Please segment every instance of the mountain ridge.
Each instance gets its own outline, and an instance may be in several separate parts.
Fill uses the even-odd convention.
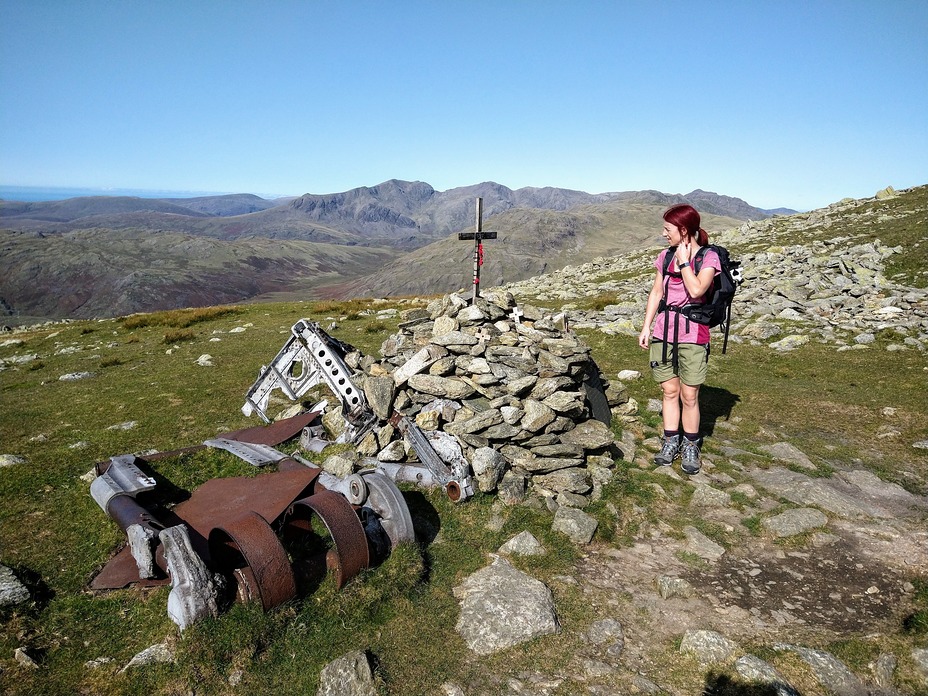
[[[49,202],[0,202],[0,241],[6,251],[0,259],[0,303],[10,323],[24,317],[66,318],[99,316],[233,302],[258,301],[265,295],[346,299],[353,296],[445,292],[471,283],[472,245],[458,243],[457,232],[473,230],[476,198],[482,198],[485,230],[497,230],[501,238],[487,247],[487,282],[516,281],[563,266],[657,241],[661,211],[668,205],[689,200],[705,213],[706,225],[718,227],[770,216],[740,199],[699,190],[686,195],[647,191],[592,194],[553,187],[526,187],[514,190],[491,181],[439,192],[426,182],[391,179],[376,185],[333,194],[308,194],[290,199],[265,199],[249,194],[204,196],[188,199],[90,196]],[[177,249],[194,249],[195,258],[176,253]]]

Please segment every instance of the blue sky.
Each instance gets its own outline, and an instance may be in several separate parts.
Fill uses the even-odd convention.
[[[679,194],[698,188],[739,197],[756,206],[811,209],[848,197],[868,197],[889,184],[901,189],[928,183],[928,3],[923,0],[678,2],[505,1],[280,2],[0,0],[0,184],[259,193],[266,196],[337,192],[394,178],[425,181],[440,190],[492,180],[509,187],[554,186],[594,192],[652,189]]]

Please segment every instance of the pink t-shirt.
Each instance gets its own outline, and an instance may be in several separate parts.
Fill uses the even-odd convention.
[[[691,321],[677,312],[665,312],[657,313],[652,336],[655,340],[664,341],[664,327],[667,316],[670,315],[670,323],[668,324],[667,341],[672,343],[674,339],[674,322],[678,321],[678,329],[677,342],[682,343],[708,344],[710,340],[710,330],[709,326]],[[692,298],[686,289],[681,277],[675,277],[669,273],[661,279],[666,288],[666,301],[668,305],[681,306],[688,304],[698,304],[706,301],[706,297]],[[709,249],[704,253],[699,270],[708,266],[714,268],[716,273],[721,273],[721,264],[717,254],[713,249]],[[655,262],[655,266],[659,273],[663,273],[665,257],[670,249],[665,249],[658,256]],[[674,263],[672,262],[669,271],[674,271]]]

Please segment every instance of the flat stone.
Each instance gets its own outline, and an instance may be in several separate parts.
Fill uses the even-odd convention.
[[[416,391],[432,395],[454,399],[462,399],[470,396],[476,391],[473,386],[459,379],[439,377],[434,375],[417,374],[411,376],[408,380],[409,387]]]
[[[710,561],[717,561],[726,552],[724,547],[711,540],[694,527],[690,526],[685,526],[683,531],[688,540],[687,549],[700,557]]]
[[[526,399],[523,403],[525,414],[520,423],[521,427],[527,431],[532,432],[537,432],[553,421],[556,416],[555,411],[548,406],[538,401],[531,399]]]
[[[811,470],[815,470],[816,466],[803,452],[791,444],[786,442],[779,442],[774,444],[762,446],[758,448],[763,452],[778,460],[797,465],[803,468]]]
[[[591,419],[577,424],[573,429],[561,434],[560,439],[563,443],[578,445],[588,450],[595,450],[610,446],[614,443],[615,439],[610,427],[599,421]]]
[[[781,538],[794,536],[825,526],[828,520],[827,516],[819,510],[811,508],[799,508],[787,510],[775,516],[762,520],[762,526]]]
[[[443,347],[454,346],[472,346],[477,344],[478,340],[475,336],[459,331],[449,331],[449,332],[433,337],[432,342]]]
[[[727,507],[731,502],[731,498],[730,494],[705,484],[697,484],[690,501],[690,505],[694,507],[717,508]]]
[[[582,458],[554,457],[523,457],[513,461],[513,465],[533,474],[545,474],[564,469],[580,467],[582,463]]]
[[[598,526],[598,520],[578,509],[567,507],[560,507],[555,514],[552,524],[552,530],[563,533],[575,543],[580,544],[588,544],[592,539]]]
[[[453,588],[453,594],[461,603],[461,612],[455,628],[470,649],[478,655],[484,656],[538,637],[560,631],[551,592],[543,583],[516,569],[505,558],[497,557],[491,564],[469,576],[458,586]]]

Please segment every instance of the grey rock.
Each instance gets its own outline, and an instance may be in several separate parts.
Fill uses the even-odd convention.
[[[779,352],[786,352],[794,350],[808,343],[810,339],[808,335],[800,334],[793,334],[768,345]]]
[[[559,492],[556,497],[556,503],[560,506],[564,506],[581,509],[586,507],[590,503],[590,499],[583,495],[564,490]]]
[[[353,651],[325,665],[320,673],[320,683],[317,692],[317,696],[376,696],[377,691],[368,656],[365,651]]]
[[[526,479],[523,475],[511,470],[505,473],[501,481],[498,485],[497,494],[499,500],[509,506],[516,505],[524,501],[526,496],[527,484]]]
[[[30,599],[30,594],[28,590],[19,580],[15,575],[12,570],[4,565],[0,565],[0,607],[11,606],[24,602]]]
[[[821,511],[810,508],[799,508],[785,511],[777,515],[763,520],[762,526],[773,533],[778,537],[790,537],[827,525],[827,518]]]
[[[584,451],[581,445],[561,443],[557,443],[542,445],[535,445],[533,441],[524,443],[529,446],[532,454],[540,458],[550,457],[557,458],[564,458],[576,460],[582,460]],[[556,438],[554,434],[542,436],[542,437],[551,438]]]
[[[402,440],[397,440],[390,443],[379,452],[376,457],[378,461],[385,462],[401,462],[405,457],[405,448]]]
[[[694,491],[689,504],[694,507],[717,508],[727,507],[731,502],[731,498],[730,494],[726,492],[705,484],[696,484]]]
[[[598,521],[593,517],[575,508],[560,507],[555,514],[551,529],[563,533],[575,543],[580,544],[588,544],[592,539],[598,526]]]
[[[119,672],[123,673],[132,668],[145,666],[160,663],[173,663],[175,660],[175,655],[173,649],[166,643],[159,643],[151,646],[136,654]]]
[[[588,493],[592,487],[589,474],[586,470],[578,467],[573,467],[554,471],[550,473],[534,476],[533,480],[535,484],[543,488],[560,493],[564,491],[580,494]]]
[[[777,467],[772,467],[766,470],[752,469],[746,471],[755,481],[777,495],[802,506],[814,506],[846,519],[860,519],[870,517],[888,519],[895,515],[878,501],[872,502],[867,500],[867,493],[854,486],[849,486],[838,480],[813,478],[800,473]]]
[[[527,431],[532,432],[537,432],[553,421],[556,416],[554,410],[545,404],[532,399],[526,399],[523,403],[525,414],[520,423],[521,427]]]
[[[451,331],[437,336],[433,336],[432,343],[445,347],[454,346],[472,346],[477,344],[478,340],[475,336],[459,331]]]
[[[484,322],[487,318],[483,311],[476,305],[471,305],[460,310],[456,317],[461,326],[468,326]]]
[[[478,655],[487,655],[541,636],[560,631],[551,592],[543,583],[516,569],[505,558],[497,557],[490,565],[474,573],[453,589],[453,594],[461,602],[461,612],[455,628],[470,649]]]
[[[505,554],[523,556],[531,556],[542,555],[545,553],[545,549],[535,536],[526,530],[521,532],[507,541],[499,548],[499,552]]]
[[[782,330],[779,325],[772,322],[759,321],[748,326],[740,331],[740,335],[746,337],[761,340],[766,340],[780,334]]]
[[[680,647],[681,652],[692,654],[702,666],[718,663],[723,663],[730,659],[738,648],[737,644],[717,632],[709,630],[689,630],[684,633]]]
[[[0,457],[0,468],[18,465],[22,464],[26,462],[25,458],[21,456],[10,454],[2,454]]]
[[[574,391],[557,392],[542,400],[542,403],[555,411],[555,412],[573,417],[579,416],[585,411],[585,398],[582,393]]]
[[[357,460],[357,455],[353,452],[343,452],[341,453],[328,456],[321,464],[321,468],[325,471],[339,478],[344,478],[352,474]],[[383,459],[380,461],[400,461],[397,459]]]
[[[687,598],[692,597],[695,593],[695,588],[686,580],[682,578],[662,575],[657,580],[658,590],[661,597],[665,599],[676,597]]]
[[[882,653],[875,662],[869,665],[874,676],[874,681],[878,687],[885,689],[892,689],[893,683],[893,678],[897,665],[897,661],[894,655],[887,653]]]
[[[93,373],[85,371],[81,372],[69,373],[59,376],[59,381],[76,381],[93,377]]]
[[[690,526],[685,526],[683,531],[687,538],[687,550],[709,561],[717,561],[726,552],[724,547],[711,540],[694,527]]]
[[[786,644],[775,644],[774,649],[793,652],[811,667],[816,677],[825,689],[840,696],[868,696],[869,690],[851,670],[842,662],[829,653],[824,651]]]
[[[498,451],[490,447],[477,448],[471,460],[471,466],[479,488],[483,492],[491,492],[495,490],[505,471],[505,459]]]
[[[928,684],[928,648],[913,648],[910,654],[911,658],[917,669],[925,684]]]
[[[576,424],[574,428],[564,433],[559,437],[562,443],[578,445],[588,450],[595,450],[610,446],[614,443],[615,439],[611,429],[603,423],[597,420],[589,420]]]
[[[25,668],[34,669],[38,668],[38,665],[32,657],[28,654],[24,648],[19,647],[14,650],[14,659],[16,663]]]
[[[433,375],[417,374],[411,376],[408,380],[409,387],[417,391],[436,396],[454,399],[463,399],[472,395],[475,390],[473,386],[457,378],[446,378]]]
[[[576,468],[580,466],[583,460],[579,458],[553,457],[540,457],[530,456],[517,459],[512,463],[527,472],[534,474],[545,474],[564,469],[571,468]]]
[[[811,470],[815,470],[816,466],[803,452],[791,444],[786,442],[779,442],[774,444],[762,446],[758,448],[763,452],[778,460],[797,465],[803,468]]]
[[[508,393],[517,396],[523,396],[528,393],[538,381],[538,377],[534,375],[527,375],[527,376],[511,380],[506,387]]]
[[[769,685],[775,690],[776,696],[800,696],[799,692],[794,689],[782,676],[777,670],[768,663],[753,655],[748,654],[741,657],[736,661],[734,666],[737,673],[743,678],[750,681]]]
[[[393,376],[379,376],[367,375],[363,382],[363,390],[366,398],[371,408],[380,420],[386,420],[390,417],[396,386]]]

